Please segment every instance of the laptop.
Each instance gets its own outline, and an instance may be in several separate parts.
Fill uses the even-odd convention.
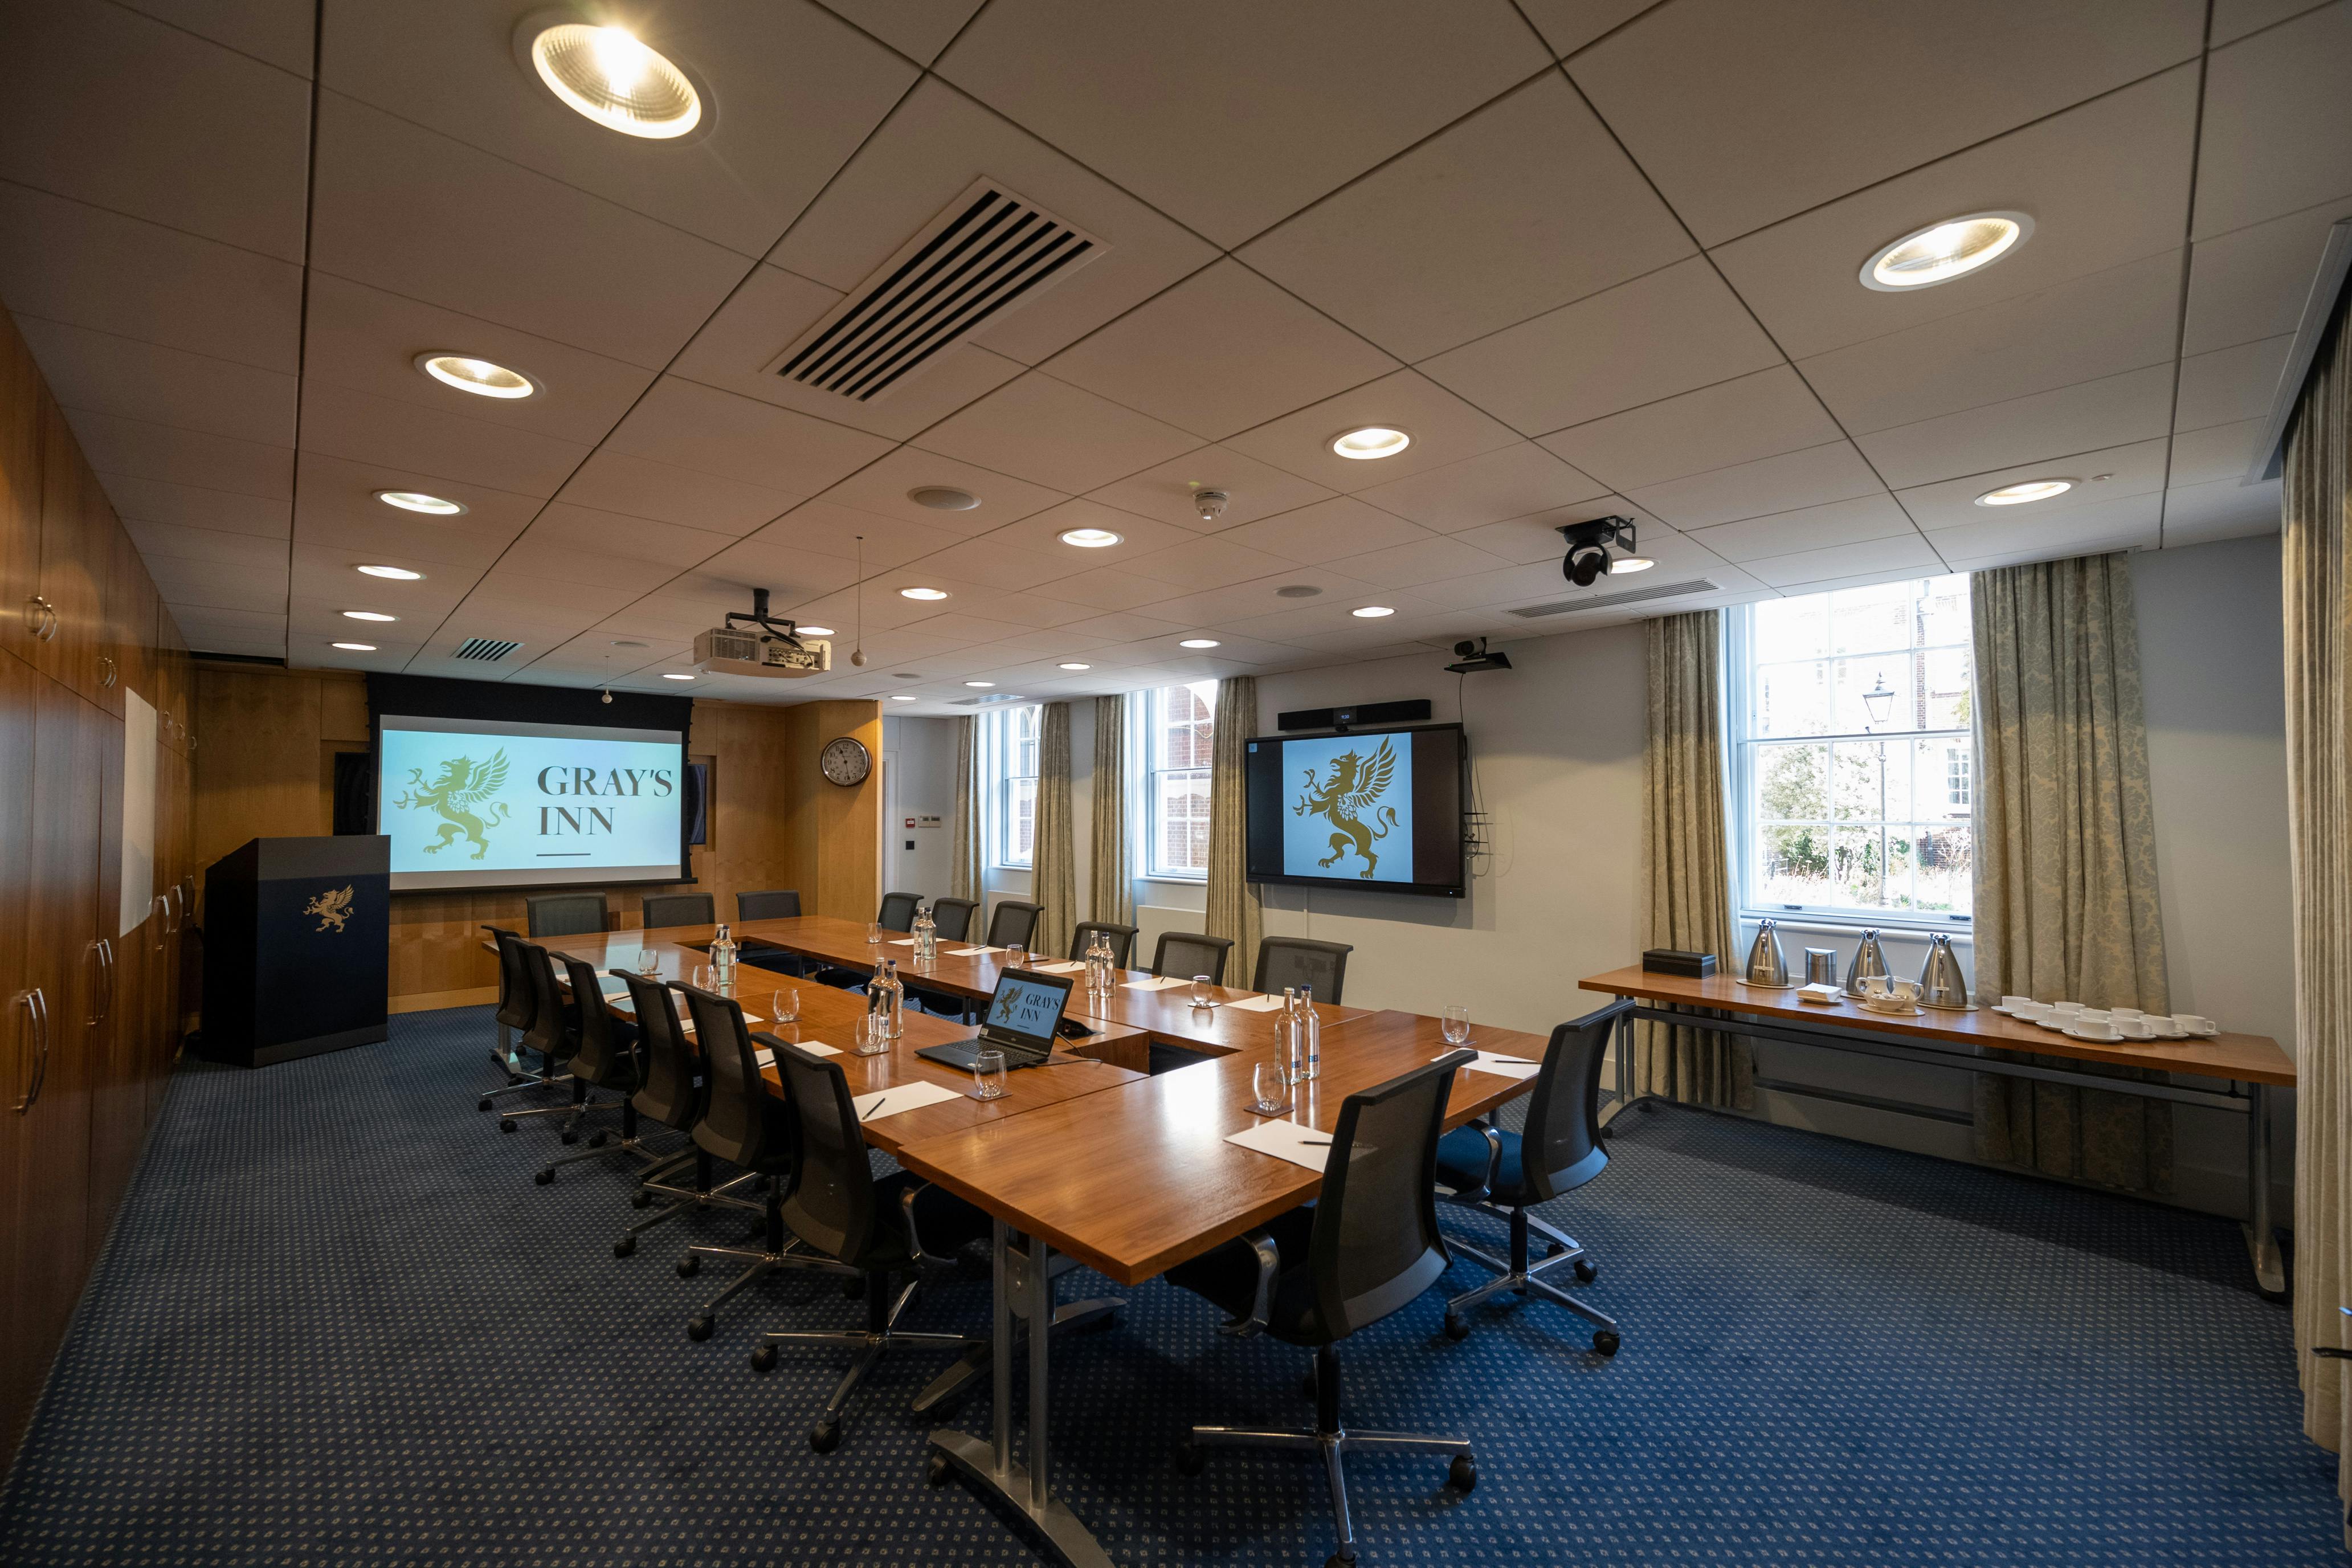
[[[1010,970],[1002,975],[985,1011],[977,1038],[919,1050],[918,1056],[968,1070],[978,1050],[991,1047],[1003,1052],[1007,1070],[1039,1065],[1048,1058],[1072,988],[1070,978],[1024,970]]]

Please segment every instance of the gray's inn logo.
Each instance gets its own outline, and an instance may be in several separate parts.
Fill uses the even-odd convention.
[[[483,859],[488,847],[486,832],[506,820],[509,809],[504,802],[495,803],[495,811],[477,813],[473,808],[490,799],[505,782],[509,763],[502,749],[485,763],[465,757],[444,761],[438,777],[427,786],[422,769],[412,769],[409,785],[401,797],[392,803],[395,807],[427,806],[434,808],[442,820],[437,842],[424,847],[425,853],[435,853],[461,837],[469,838],[476,847],[470,859]]]
[[[1322,816],[1337,829],[1328,838],[1331,855],[1318,861],[1318,867],[1328,868],[1352,851],[1366,862],[1359,877],[1373,879],[1378,858],[1372,846],[1396,826],[1399,816],[1392,806],[1372,810],[1391,784],[1395,764],[1392,741],[1386,739],[1368,759],[1351,750],[1329,761],[1329,778],[1318,784],[1316,770],[1306,769],[1302,795],[1295,804],[1294,815]],[[1370,813],[1377,830],[1367,826],[1359,815]]]
[[[342,889],[324,892],[315,897],[304,907],[303,913],[319,915],[321,921],[316,931],[341,932],[352,910],[351,906],[354,898],[355,886],[347,886]]]

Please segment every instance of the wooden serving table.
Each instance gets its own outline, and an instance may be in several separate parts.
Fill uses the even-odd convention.
[[[2179,1040],[2092,1042],[2075,1039],[1982,1007],[1966,1012],[1927,1010],[1914,1017],[1868,1012],[1848,997],[1828,1005],[1801,1002],[1793,989],[1756,988],[1727,975],[1683,976],[1627,967],[1582,980],[1580,988],[1633,998],[1637,1005],[1621,1026],[1616,1056],[1615,1095],[1603,1126],[1634,1104],[1649,1109],[1655,1097],[1633,1091],[1632,1026],[1635,1020],[1703,1028],[1968,1072],[2017,1078],[2220,1110],[2248,1118],[2246,1239],[2259,1289],[2275,1300],[2286,1285],[2270,1214],[2271,1138],[2266,1097],[2268,1089],[2295,1085],[2295,1065],[2272,1037],[2233,1033]],[[2200,1080],[2192,1086],[2158,1079],[2124,1078],[1983,1054],[1994,1050],[2126,1068]]]

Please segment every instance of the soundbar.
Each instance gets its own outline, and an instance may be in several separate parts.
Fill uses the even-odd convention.
[[[1360,726],[1390,725],[1429,721],[1432,717],[1432,702],[1424,699],[1284,712],[1278,715],[1277,729],[1284,731],[1319,730],[1345,730]]]

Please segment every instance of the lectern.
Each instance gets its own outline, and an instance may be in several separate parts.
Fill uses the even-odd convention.
[[[205,870],[205,977],[200,1054],[235,1066],[259,1067],[385,1039],[389,942],[389,838],[383,836],[255,838]]]

